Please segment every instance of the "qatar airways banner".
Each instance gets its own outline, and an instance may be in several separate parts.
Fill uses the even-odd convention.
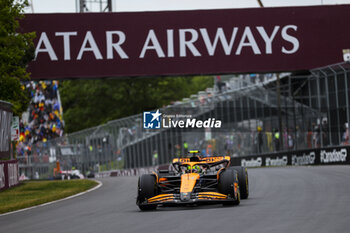
[[[28,67],[33,79],[87,78],[104,77],[209,74],[239,73],[246,72],[267,72],[305,70],[343,61],[343,50],[350,48],[350,32],[349,28],[350,16],[350,5],[298,7],[278,8],[261,8],[218,10],[118,13],[27,14],[21,25],[23,32],[36,31],[35,48],[36,58]]]

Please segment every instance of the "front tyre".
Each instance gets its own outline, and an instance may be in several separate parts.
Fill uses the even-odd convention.
[[[238,174],[239,185],[240,189],[241,199],[247,199],[249,195],[249,186],[248,173],[247,168],[239,166],[235,166],[231,168],[235,170],[236,170]]]
[[[228,195],[235,199],[235,200],[228,202],[224,202],[223,205],[239,205],[240,203],[240,190],[238,184],[238,176],[237,171],[236,171],[232,169],[227,169],[220,173],[219,178],[218,187],[218,191],[223,194]],[[235,185],[236,183],[236,187],[235,189]]]
[[[155,176],[150,174],[144,174],[139,178],[138,183],[138,189],[137,204],[142,211],[149,210],[153,210],[157,208],[157,204],[152,205],[148,204],[144,206],[144,203],[147,199],[157,195],[157,185]]]

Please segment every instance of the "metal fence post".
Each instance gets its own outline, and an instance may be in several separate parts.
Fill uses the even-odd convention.
[[[336,96],[336,110],[337,108],[336,112],[337,116],[338,134],[338,144],[342,141],[341,138],[340,124],[339,109],[339,99],[338,94],[334,95]],[[331,66],[328,66],[329,69],[333,72],[335,80],[335,92],[338,93],[338,79],[337,74]]]
[[[329,140],[329,144],[332,145],[333,143],[331,132],[332,131],[331,126],[331,121],[330,104],[329,95],[330,95],[329,91],[329,87],[328,78],[327,74],[321,70],[319,71],[324,75],[325,81],[326,96],[327,106],[327,119],[329,135],[328,134]]]
[[[320,78],[318,74],[316,77],[317,93],[318,99],[317,103],[318,101],[318,108],[319,110],[318,119],[322,118],[321,117],[321,99],[320,86],[320,82],[319,84],[320,80],[319,80]],[[321,146],[323,146],[323,139],[321,135],[321,130],[319,126],[318,132],[319,130],[320,143],[321,141]]]
[[[348,80],[348,76],[345,68],[341,65],[338,66],[343,70],[344,74],[345,89],[346,103],[346,109],[347,119],[347,123],[350,124],[350,120],[349,105],[349,97]],[[348,139],[348,144],[350,144],[350,136]]]

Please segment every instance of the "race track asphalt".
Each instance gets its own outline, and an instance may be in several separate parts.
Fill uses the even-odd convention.
[[[301,233],[305,232],[334,233],[350,232],[350,166],[319,166],[315,167],[294,167],[249,169],[250,189],[250,196],[248,200],[242,200],[240,206],[228,207],[217,205],[190,207],[162,207],[150,212],[141,212],[135,204],[137,177],[117,177],[101,179],[103,186],[97,190],[75,198],[22,212],[0,217],[0,233],[7,233],[137,233],[195,233],[218,232],[229,233],[233,232],[242,233],[246,232],[257,233],[281,233],[286,232]]]

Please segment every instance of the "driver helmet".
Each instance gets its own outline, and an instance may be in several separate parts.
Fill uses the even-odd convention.
[[[195,165],[193,166],[192,167],[192,172],[195,173],[201,173],[201,167],[199,165]]]

